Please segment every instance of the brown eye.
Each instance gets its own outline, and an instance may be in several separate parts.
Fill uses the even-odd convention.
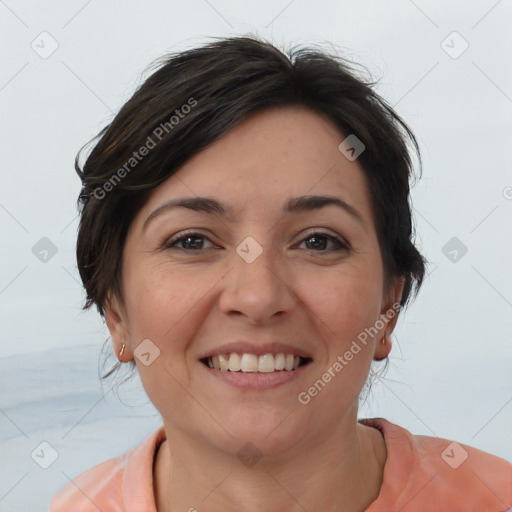
[[[313,232],[308,235],[303,241],[310,245],[306,248],[315,252],[329,252],[333,250],[349,250],[349,246],[341,239],[332,235],[326,233],[318,232]],[[327,248],[329,242],[333,243],[336,248],[332,249]]]
[[[185,251],[194,251],[198,252],[204,248],[204,241],[209,239],[201,233],[195,232],[185,232],[173,237],[165,243],[165,248],[176,248]]]

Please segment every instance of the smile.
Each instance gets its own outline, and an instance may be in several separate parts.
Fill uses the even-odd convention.
[[[212,369],[227,372],[252,373],[271,373],[285,371],[294,371],[303,366],[308,364],[313,360],[310,358],[305,358],[292,354],[278,353],[274,355],[270,353],[259,355],[248,353],[231,353],[229,354],[221,354],[203,358],[201,362]]]

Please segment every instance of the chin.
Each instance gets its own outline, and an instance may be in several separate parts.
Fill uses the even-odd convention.
[[[279,455],[289,451],[305,440],[305,434],[307,434],[309,421],[301,422],[300,410],[296,411],[290,408],[266,405],[247,404],[232,411],[225,411],[222,415],[222,424],[233,437],[223,436],[220,448],[236,455],[246,445],[252,446],[263,455]]]

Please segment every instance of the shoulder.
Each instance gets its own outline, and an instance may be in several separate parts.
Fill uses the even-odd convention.
[[[88,469],[74,478],[57,493],[51,501],[48,512],[96,512],[101,509],[110,512],[124,512],[128,506],[130,510],[143,510],[149,512],[154,510],[154,496],[152,486],[153,476],[152,472],[154,457],[156,449],[165,438],[165,432],[162,426],[154,432],[138,446],[120,456],[109,459]]]
[[[96,512],[108,505],[111,512],[125,510],[119,507],[123,505],[122,492],[122,481],[126,458],[130,452],[126,454],[103,462],[87,470],[74,478],[59,491],[53,498],[50,504],[49,512],[68,512],[72,510],[83,512]]]
[[[378,428],[384,436],[388,453],[381,492],[375,504],[386,502],[386,506],[398,507],[403,512],[416,511],[419,506],[423,512],[434,512],[448,510],[470,512],[502,512],[512,510],[512,464],[504,459],[465,444],[442,438],[414,434],[381,418],[361,421],[365,425]],[[372,512],[381,512],[377,506],[368,510]]]

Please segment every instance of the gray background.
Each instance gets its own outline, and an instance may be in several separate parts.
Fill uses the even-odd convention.
[[[384,417],[416,433],[452,439],[512,460],[512,343],[512,170],[509,157],[512,137],[512,0],[451,1],[275,1],[193,0],[186,2],[82,1],[55,2],[0,0],[0,37],[3,50],[0,71],[1,134],[0,213],[2,252],[0,271],[1,344],[0,353],[0,511],[45,510],[52,495],[78,473],[139,444],[161,421],[135,379],[119,389],[119,397],[107,386],[102,390],[97,374],[99,351],[108,334],[95,311],[80,312],[84,297],[73,256],[77,225],[76,200],[80,184],[72,166],[77,150],[109,122],[143,77],[147,64],[164,53],[200,45],[210,36],[253,33],[280,43],[335,45],[345,56],[366,65],[380,83],[376,89],[397,109],[418,135],[424,160],[423,177],[413,189],[418,245],[430,262],[426,281],[416,302],[402,315],[396,330],[390,369],[361,410],[360,417]],[[31,452],[42,453],[38,463],[51,462],[52,448],[59,456],[47,470],[31,459]]]

